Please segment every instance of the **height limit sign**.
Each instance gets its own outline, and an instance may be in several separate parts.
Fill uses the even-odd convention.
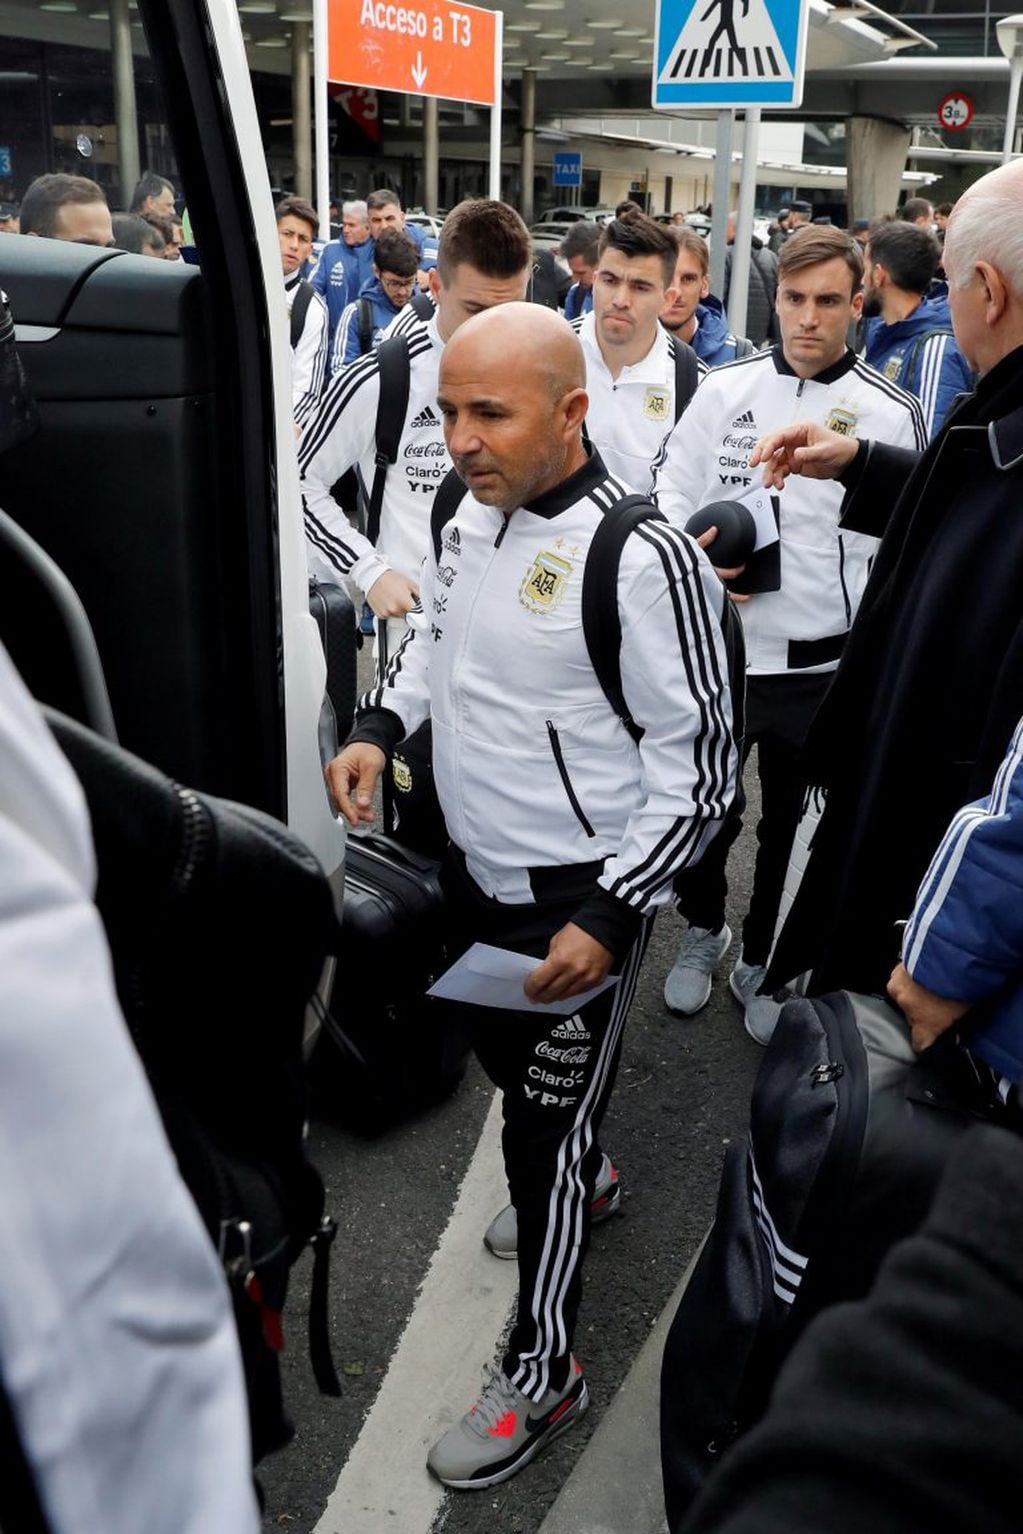
[[[405,4],[384,0],[328,0],[328,72],[331,82],[457,100],[491,107],[495,100],[495,54],[497,46],[496,13],[475,6],[455,4],[448,0],[405,0]]]

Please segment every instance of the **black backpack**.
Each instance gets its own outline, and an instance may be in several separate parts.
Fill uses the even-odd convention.
[[[667,522],[663,514],[648,498],[634,494],[623,497],[601,521],[592,537],[584,569],[581,604],[584,635],[590,660],[604,695],[634,741],[638,743],[644,733],[632,717],[623,693],[620,658],[622,636],[617,596],[619,567],[624,545],[635,530],[647,521]],[[736,737],[741,737],[745,680],[745,656],[741,625],[723,587],[721,620],[727,653]],[[431,534],[435,557],[440,560],[442,532],[466,493],[466,487],[453,468],[435,492],[431,516]]]
[[[292,305],[290,317],[290,343],[292,350],[296,349],[301,339],[308,310],[313,300],[314,290],[311,284],[305,279],[298,283]]]
[[[316,859],[285,825],[252,808],[180,787],[158,770],[69,718],[46,710],[47,721],[83,788],[90,813],[98,870],[96,902],[110,944],[118,999],[152,1088],[173,1152],[222,1263],[230,1287],[247,1385],[254,1462],[291,1440],[294,1431],[284,1409],[280,1374],[281,1320],[291,1267],[309,1244],[315,1250],[308,1333],[314,1374],[322,1393],[341,1394],[330,1354],[327,1308],[330,1246],[337,1228],[324,1214],[325,1189],[305,1150],[306,1090],[302,1043],[306,1006],[316,989],[336,925],[332,893]]]
[[[366,501],[366,535],[375,546],[378,537],[383,496],[388,467],[396,462],[408,410],[411,367],[407,335],[400,333],[384,339],[377,348],[380,387],[375,430],[375,469],[372,485],[367,493],[363,485],[363,494]],[[409,301],[409,305],[420,319],[427,321],[433,316],[435,306],[429,296],[417,291]]]

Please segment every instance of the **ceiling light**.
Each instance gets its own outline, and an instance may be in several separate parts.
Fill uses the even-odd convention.
[[[644,34],[642,28],[619,28],[614,31],[614,36],[624,38],[641,38]]]
[[[566,62],[570,60],[570,55],[566,53],[556,52],[546,53],[540,55],[542,60],[549,63],[558,62]]]
[[[275,15],[276,7],[272,0],[239,0],[238,10],[243,13],[257,15]]]
[[[622,24],[620,19],[605,18],[586,21],[586,25],[595,30],[611,30],[619,28]]]
[[[266,48],[284,48],[288,46],[290,39],[278,36],[256,40],[255,46]]]
[[[546,11],[557,11],[559,12],[563,10],[563,0],[524,0],[524,8],[529,10]]]
[[[568,38],[567,30],[561,29],[545,30],[535,33],[537,40],[544,41],[562,41]]]
[[[590,38],[585,38],[581,39],[565,39],[564,46],[571,48],[591,48],[595,45],[595,40]]]
[[[640,54],[635,50],[617,50],[609,53],[607,57],[612,60],[629,61],[636,61]]]
[[[503,30],[505,33],[526,32],[534,32],[544,25],[540,20],[525,20],[506,24]]]
[[[77,12],[77,4],[72,0],[44,0],[39,6],[40,10],[51,12],[66,13],[73,13]]]
[[[279,16],[279,21],[287,23],[311,23],[313,18],[311,10],[305,9],[294,9],[287,11],[282,11]]]

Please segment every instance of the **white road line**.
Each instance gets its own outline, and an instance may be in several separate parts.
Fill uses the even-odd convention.
[[[479,1394],[482,1367],[494,1357],[496,1343],[510,1315],[517,1287],[517,1264],[492,1258],[482,1246],[482,1231],[508,1198],[500,1144],[501,1120],[500,1094],[496,1093],[451,1216],[434,1254],[413,1311],[393,1355],[385,1379],[313,1534],[428,1534],[446,1495],[424,1468],[429,1447]]]

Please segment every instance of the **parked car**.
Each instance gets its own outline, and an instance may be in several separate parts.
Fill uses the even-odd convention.
[[[542,211],[540,217],[542,221],[568,223],[586,220],[602,224],[611,220],[614,216],[614,208],[599,206],[583,206],[559,205]]]
[[[539,222],[529,226],[534,250],[552,250],[557,265],[567,273],[569,269],[560,254],[560,245],[571,227],[571,222]]]
[[[406,224],[414,224],[422,228],[436,239],[440,233],[443,222],[443,217],[430,215],[416,209],[416,211],[406,212],[405,220]]]

